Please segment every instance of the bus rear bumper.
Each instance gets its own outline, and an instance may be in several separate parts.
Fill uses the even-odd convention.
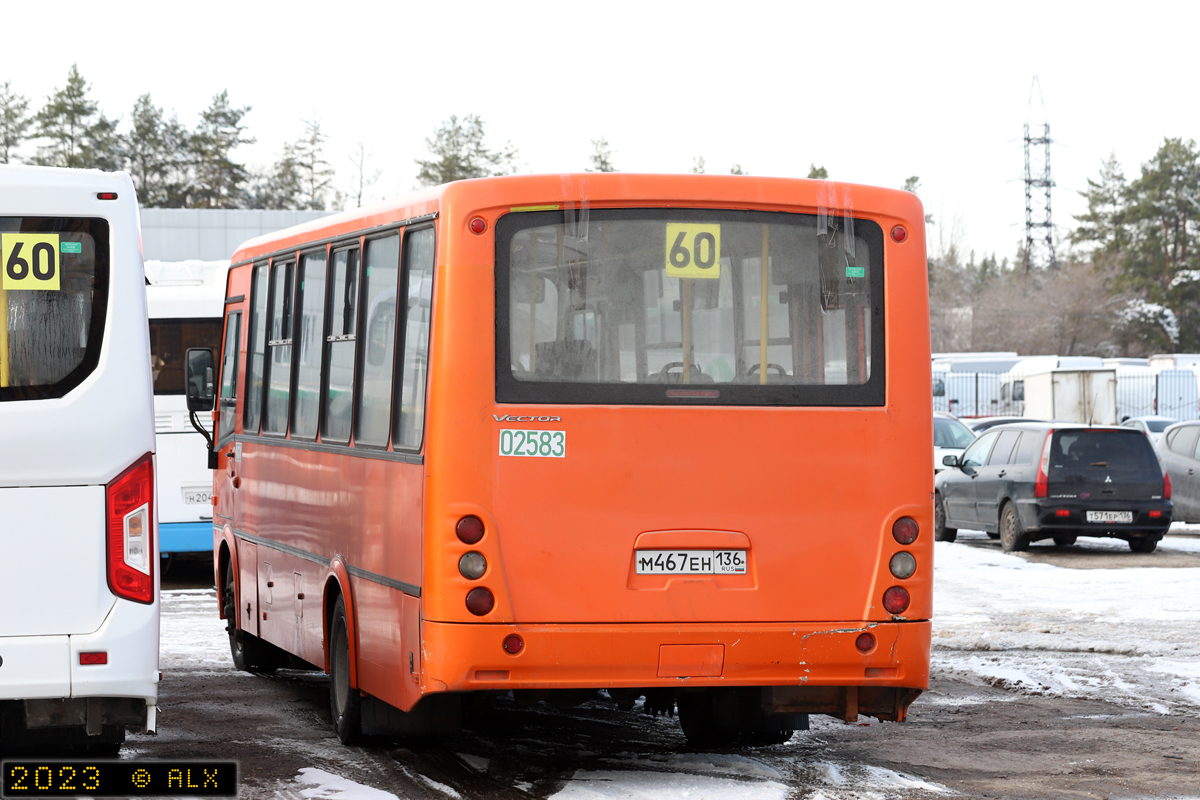
[[[528,689],[753,687],[775,687],[764,700],[780,712],[804,710],[846,716],[855,704],[865,713],[875,713],[861,706],[872,696],[879,703],[899,703],[899,719],[908,703],[928,686],[931,625],[928,621],[875,623],[543,625],[500,625],[423,622],[425,692]],[[520,652],[511,655],[504,648],[504,640],[515,633],[522,641]],[[876,643],[864,653],[855,644],[862,633],[871,633]]]
[[[112,719],[113,723],[135,725],[150,733],[155,730],[158,677],[159,608],[157,602],[146,605],[118,599],[99,629],[89,634],[5,637],[0,640],[0,700],[23,700],[29,726],[72,726],[79,714]]]

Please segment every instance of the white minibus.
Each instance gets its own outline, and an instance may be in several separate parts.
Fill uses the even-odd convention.
[[[220,351],[228,261],[193,261],[173,262],[147,261],[145,265],[153,381],[158,487],[159,550],[165,570],[170,557],[197,553],[211,559],[213,545],[212,512],[212,473],[207,467],[208,442],[191,424],[185,398],[184,355],[189,348],[205,348]],[[211,435],[211,420],[201,419]]]
[[[121,747],[127,729],[154,731],[158,678],[159,623],[153,405],[144,275],[135,190],[127,174],[0,165],[0,463],[0,751],[26,745],[66,745],[87,755],[113,755]]]

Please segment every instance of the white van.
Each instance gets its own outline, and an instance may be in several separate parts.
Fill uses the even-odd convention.
[[[154,731],[158,680],[159,602],[157,561],[155,443],[145,289],[135,190],[127,174],[3,165],[0,169],[0,724],[0,749],[38,743],[74,745],[89,755],[116,754],[127,728]]]

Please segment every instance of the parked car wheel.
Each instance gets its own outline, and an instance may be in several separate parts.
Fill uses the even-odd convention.
[[[934,540],[940,542],[955,542],[957,535],[957,529],[946,527],[946,516],[943,499],[939,493],[935,493],[934,506]]]
[[[1029,537],[1021,523],[1014,504],[1010,501],[1005,503],[1000,515],[1000,538],[1002,549],[1006,552],[1018,552],[1027,550],[1029,545]]]
[[[1148,536],[1132,539],[1128,542],[1131,550],[1135,553],[1147,554],[1155,552],[1160,537],[1149,535]]]

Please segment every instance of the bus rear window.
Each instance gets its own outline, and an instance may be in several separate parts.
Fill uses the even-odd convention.
[[[0,402],[61,397],[83,381],[98,363],[103,337],[109,276],[109,226],[105,220],[32,217],[0,217]]]
[[[189,348],[209,348],[219,355],[221,348],[222,322],[220,318],[202,319],[151,319],[149,324],[154,395],[185,395],[184,355]]]
[[[497,399],[501,402],[625,403],[699,402],[760,405],[882,405],[884,397],[883,380],[882,231],[875,222],[844,217],[736,211],[646,209],[638,210],[593,210],[585,216],[557,211],[508,214],[497,225],[497,354]]]

